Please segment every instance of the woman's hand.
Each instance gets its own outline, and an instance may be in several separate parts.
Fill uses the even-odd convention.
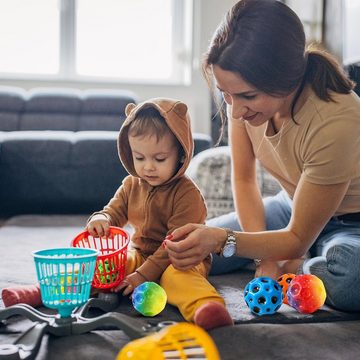
[[[139,274],[140,273],[134,272],[125,277],[122,282],[121,281],[119,285],[112,289],[113,292],[118,292],[123,289],[124,289],[123,294],[124,296],[128,295],[133,292],[134,289],[145,281],[144,277]]]
[[[187,224],[175,230],[172,234],[167,236],[164,241],[164,245],[167,250],[171,263],[176,269],[184,271],[189,269],[197,265],[208,256],[211,252],[219,252],[226,240],[226,232],[224,229],[196,224]]]
[[[101,214],[98,214],[93,216],[87,225],[86,229],[87,229],[92,236],[97,237],[104,236],[108,236],[110,232],[110,223],[106,216]]]

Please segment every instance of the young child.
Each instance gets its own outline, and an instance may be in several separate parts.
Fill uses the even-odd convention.
[[[130,175],[126,177],[114,196],[102,211],[94,213],[87,222],[87,230],[94,236],[108,235],[110,225],[122,227],[128,223],[133,227],[132,248],[128,252],[125,278],[113,291],[118,292],[122,289],[124,295],[130,294],[137,286],[146,281],[158,281],[166,292],[170,304],[177,306],[184,318],[206,329],[234,324],[224,305],[224,300],[206,278],[210,267],[211,258],[207,257],[201,264],[187,271],[176,270],[170,263],[167,253],[162,244],[165,237],[178,227],[188,223],[204,223],[206,216],[206,208],[204,200],[198,188],[185,174],[193,153],[193,142],[190,121],[186,105],[182,102],[170,99],[156,98],[144,102],[138,105],[130,104],[126,107],[126,119],[119,133],[118,148],[120,159]]]
[[[193,153],[193,142],[190,121],[186,105],[180,101],[158,98],[146,101],[138,105],[130,104],[125,108],[127,117],[119,132],[118,147],[120,159],[130,175],[126,177],[114,196],[102,211],[94,213],[87,222],[87,230],[94,236],[108,235],[110,225],[122,227],[129,223],[133,228],[132,248],[128,250],[125,279],[113,291],[118,292],[123,290],[123,295],[128,295],[139,285],[146,281],[159,282],[166,292],[169,303],[178,307],[184,318],[208,330],[219,326],[232,325],[233,321],[224,305],[224,300],[206,278],[211,264],[210,255],[198,265],[187,271],[176,270],[170,263],[166,249],[162,246],[163,240],[177,228],[188,223],[204,223],[206,216],[206,208],[204,200],[198,188],[185,174]],[[24,289],[11,288],[6,290],[7,306],[21,302],[29,302]],[[39,290],[31,293],[33,300],[41,301]]]

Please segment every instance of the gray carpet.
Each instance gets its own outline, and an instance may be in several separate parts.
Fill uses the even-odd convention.
[[[320,337],[325,341],[325,335],[340,331],[346,333],[347,339],[345,351],[349,354],[359,353],[360,333],[360,315],[339,312],[325,306],[314,314],[300,314],[287,305],[283,305],[276,314],[268,316],[258,316],[251,314],[244,301],[243,290],[246,284],[254,276],[250,270],[237,273],[209,277],[211,281],[225,299],[228,308],[237,326],[230,328],[215,329],[211,333],[224,359],[255,358],[263,359],[270,358],[307,358],[308,348],[303,348],[300,352],[304,356],[299,356],[292,351],[283,349],[281,355],[278,348],[271,348],[271,338],[276,344],[284,346],[283,342],[289,335],[289,330],[293,337],[297,333],[301,338],[292,341],[300,346],[302,338],[307,343],[314,341],[313,348],[316,344],[316,339],[319,335],[318,331],[324,331]],[[83,229],[87,216],[18,216],[7,221],[0,229],[0,244],[3,256],[0,265],[0,289],[7,286],[17,284],[32,284],[36,282],[35,269],[33,265],[32,251],[46,248],[67,247],[73,237]],[[86,360],[94,358],[94,347],[101,350],[102,359],[113,359],[119,349],[130,339],[121,331],[97,331],[90,334],[54,339],[50,336],[51,341],[43,341],[41,352],[38,358],[43,359],[57,359],[57,352],[62,348],[71,344],[76,347],[86,343]],[[10,320],[8,326],[0,327],[0,343],[6,343],[17,337],[19,333],[29,326],[30,322],[26,320],[17,318]],[[149,319],[150,323],[167,320],[182,321],[181,316],[175,307],[167,305],[164,311],[156,317]],[[135,317],[142,318],[132,307],[129,299],[123,297],[117,311]],[[339,358],[330,356],[329,350],[334,342],[326,340],[330,347],[326,351],[326,359]],[[98,313],[95,309],[90,315],[96,316]],[[67,351],[66,355],[72,358],[71,352]],[[235,347],[241,344],[241,351]],[[337,346],[338,354],[342,347]],[[81,356],[77,355],[78,359],[85,358]],[[319,351],[319,356],[314,358],[322,358]],[[342,355],[341,359],[348,358]],[[248,332],[247,337],[243,332]],[[0,302],[0,308],[4,305]],[[276,351],[277,357],[273,356]]]
[[[2,249],[6,249],[6,254],[0,265],[1,274],[0,289],[11,284],[32,284],[36,282],[35,268],[33,264],[32,251],[47,248],[68,247],[72,239],[83,230],[87,217],[79,215],[75,216],[19,216],[8,220],[0,230],[0,245]],[[218,276],[212,276],[210,280],[224,298],[231,315],[236,323],[250,323],[254,322],[273,323],[319,322],[340,320],[344,321],[349,319],[360,318],[360,314],[352,314],[339,312],[325,306],[314,314],[300,314],[289,306],[283,304],[276,314],[268,316],[258,316],[251,313],[246,305],[243,295],[243,290],[247,282],[251,280],[253,275],[253,271],[243,271],[241,272]],[[181,317],[177,310],[168,305],[165,310],[157,319],[167,319],[180,321]],[[118,311],[134,315],[136,311],[132,309],[131,302],[124,298]]]

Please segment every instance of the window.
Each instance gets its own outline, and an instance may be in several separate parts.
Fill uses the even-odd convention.
[[[191,60],[191,36],[192,0],[11,0],[0,0],[0,46],[2,54],[0,58],[0,77],[58,78],[60,80],[77,80],[166,83],[187,83],[189,79]]]
[[[292,8],[299,17],[303,24],[307,42],[309,43],[316,42],[321,42],[323,34],[322,33],[322,20],[323,12],[324,0],[309,0],[305,1],[301,0],[286,0],[285,3]]]
[[[59,13],[57,9],[57,0],[0,0],[0,47],[1,51],[0,62],[0,73],[12,73],[53,74],[57,72],[59,68]]]

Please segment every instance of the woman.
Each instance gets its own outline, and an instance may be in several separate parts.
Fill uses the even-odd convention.
[[[232,164],[232,181],[236,212],[211,221],[206,226],[189,224],[177,229],[164,241],[173,265],[179,269],[186,270],[197,264],[211,252],[224,255],[214,262],[213,271],[219,273],[233,270],[246,264],[246,259],[257,259],[258,266],[256,276],[270,276],[275,279],[284,272],[311,273],[321,278],[327,290],[327,303],[341,310],[350,311],[360,310],[360,172],[360,100],[352,90],[354,85],[346,76],[333,57],[319,50],[305,49],[305,38],[302,24],[294,12],[284,4],[274,0],[242,0],[232,7],[215,33],[204,61],[204,69],[208,78],[222,93],[227,106]],[[256,158],[281,183],[282,191],[274,197],[262,200],[256,181],[255,162]]]

